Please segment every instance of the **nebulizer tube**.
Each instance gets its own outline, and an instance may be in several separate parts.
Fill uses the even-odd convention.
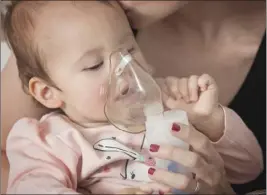
[[[145,131],[146,139],[147,144],[172,145],[189,150],[189,145],[176,137],[172,136],[171,131],[172,124],[176,122],[188,125],[188,121],[187,114],[181,110],[174,110],[164,111],[161,95],[161,90],[153,78],[138,62],[131,54],[124,50],[119,50],[112,53],[110,57],[110,64],[109,85],[107,93],[107,98],[105,106],[105,114],[109,121],[116,127],[121,130],[131,133],[137,133]],[[186,174],[188,173],[185,167],[183,166],[168,160],[156,159],[156,167],[174,172]],[[181,192],[175,191],[176,195]]]

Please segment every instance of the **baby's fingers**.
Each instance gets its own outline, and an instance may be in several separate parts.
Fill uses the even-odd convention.
[[[161,78],[156,78],[155,80],[158,85],[163,93],[168,94],[169,93],[168,88],[165,82],[165,79]]]
[[[194,75],[190,77],[188,81],[188,88],[189,92],[190,100],[194,102],[198,100],[199,92],[198,79],[199,77],[195,75]]]
[[[211,76],[207,74],[205,74],[201,75],[198,79],[198,85],[200,88],[200,89],[202,92],[208,90],[208,89],[212,89],[216,85],[214,80]]]
[[[190,101],[189,95],[188,82],[188,78],[181,78],[180,80],[179,78],[178,86],[180,93],[182,96],[182,97],[185,101],[185,102],[189,103]]]
[[[166,83],[166,79],[160,78],[156,78],[158,79],[155,79],[161,90],[162,98],[164,106],[166,106],[168,108],[174,108],[171,106],[175,106],[173,104],[174,101],[175,103],[175,100],[172,95],[171,96],[170,90]],[[169,102],[170,100],[171,104],[169,106]]]
[[[175,77],[167,77],[166,80],[166,85],[168,86],[168,90],[170,94],[171,97],[175,100],[182,98],[181,97],[181,95],[179,91],[178,85],[179,79]]]

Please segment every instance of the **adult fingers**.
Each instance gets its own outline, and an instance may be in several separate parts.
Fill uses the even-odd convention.
[[[214,147],[211,143],[208,137],[203,134],[195,129],[194,127],[190,125],[185,125],[176,123],[172,125],[176,127],[177,128],[173,128],[172,133],[172,135],[183,141],[187,143],[191,146],[192,150],[204,157],[204,159],[209,163],[211,162],[221,167],[225,166],[222,159]]]
[[[196,178],[200,178],[208,184],[211,185],[218,181],[219,177],[218,178],[218,173],[213,169],[214,165],[208,164],[203,157],[195,152],[191,151],[190,151],[177,147],[169,145],[163,145],[159,146],[159,145],[152,144],[150,147],[151,155],[154,157],[161,159],[166,159],[172,161],[173,161],[184,167],[186,167],[189,172],[193,173],[198,177]]]

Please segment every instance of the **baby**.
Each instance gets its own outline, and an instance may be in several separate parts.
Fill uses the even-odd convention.
[[[134,188],[148,180],[147,171],[153,164],[148,157],[142,160],[140,153],[148,150],[143,144],[144,132],[133,134],[119,130],[109,124],[104,113],[104,107],[106,100],[106,94],[101,92],[103,87],[108,86],[109,62],[109,57],[112,52],[120,48],[127,50],[144,66],[145,63],[123,11],[115,1],[17,1],[8,10],[5,20],[6,33],[11,46],[16,56],[20,76],[24,89],[28,92],[42,105],[53,110],[60,109],[64,113],[54,112],[44,116],[39,120],[24,118],[18,121],[11,130],[7,143],[7,154],[10,164],[10,171],[8,193],[41,194],[51,193],[56,194],[76,194],[83,193],[104,194],[118,193],[122,188],[129,187]],[[159,80],[159,84],[164,92],[164,102],[167,109],[182,108],[188,112],[190,121],[196,128],[207,134],[212,141],[218,141],[224,133],[225,125],[225,113],[230,112],[218,104],[218,96],[217,87],[211,76],[203,75],[183,79],[171,78]],[[238,151],[247,156],[247,150]]]

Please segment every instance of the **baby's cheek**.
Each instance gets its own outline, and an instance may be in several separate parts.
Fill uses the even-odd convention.
[[[85,84],[76,86],[69,94],[72,96],[72,102],[74,99],[77,108],[79,111],[86,115],[91,115],[93,112],[95,116],[98,116],[103,114],[99,113],[104,111],[104,106],[106,98],[105,99],[106,96],[102,94],[101,90],[101,84],[94,82],[94,84],[90,83],[84,83]]]
[[[93,95],[91,95],[85,98],[83,98],[82,102],[83,100],[84,104],[88,105],[88,107],[92,107],[93,108],[103,106],[105,103],[105,99],[100,96],[97,94]]]
[[[106,96],[102,94],[101,93],[100,87],[99,89],[91,90],[87,97],[83,99],[85,100],[82,100],[88,103],[90,107],[96,110],[103,110],[106,100]]]

